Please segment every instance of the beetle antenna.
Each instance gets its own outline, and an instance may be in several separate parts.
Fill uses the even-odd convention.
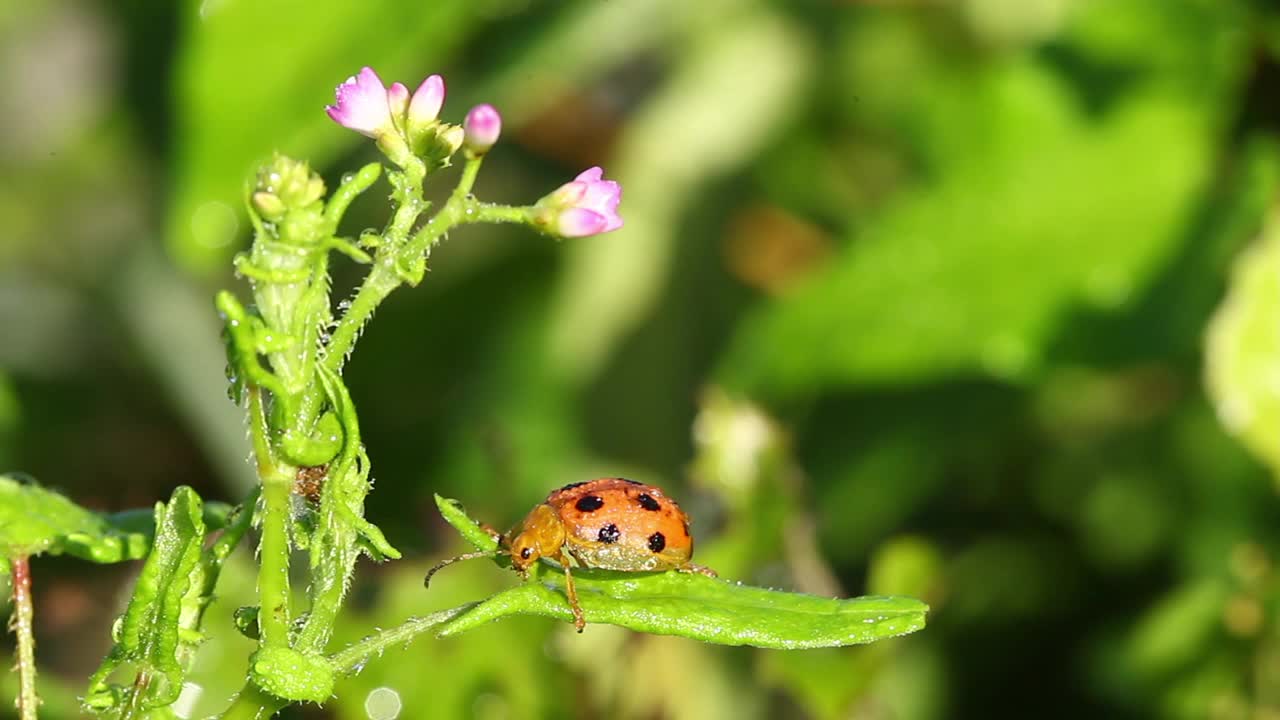
[[[485,557],[493,557],[499,554],[501,551],[477,551],[454,557],[440,562],[430,569],[424,578],[424,588],[429,587],[430,580],[436,572],[449,565],[461,561]]]

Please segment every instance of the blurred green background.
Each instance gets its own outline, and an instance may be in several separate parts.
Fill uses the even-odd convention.
[[[541,619],[513,619],[447,642],[426,639],[371,663],[323,709],[290,710],[292,718],[518,718],[1280,718],[1280,511],[1275,482],[1280,466],[1280,228],[1267,222],[1280,179],[1280,3],[1263,0],[373,0],[363,3],[49,0],[0,6],[0,470],[19,469],[97,509],[145,508],[183,482],[209,499],[238,500],[251,482],[243,417],[227,398],[212,292],[235,286],[228,260],[248,239],[240,192],[272,149],[312,161],[330,182],[376,156],[372,143],[331,123],[322,111],[336,85],[364,64],[412,86],[432,71],[447,77],[446,119],[457,123],[474,102],[495,103],[506,127],[476,186],[483,200],[528,203],[595,163],[624,185],[622,231],[558,244],[518,228],[463,228],[436,251],[424,286],[394,294],[365,334],[347,371],[378,480],[367,510],[408,559],[361,569],[336,644],[517,581],[486,562],[451,568],[424,593],[423,569],[463,547],[433,511],[432,492],[461,499],[477,517],[511,525],[552,487],[600,475],[624,475],[668,488],[695,518],[699,560],[738,580],[826,594],[914,593],[934,606],[925,632],[868,647],[788,653],[712,646],[591,626],[584,635]],[[45,717],[77,717],[75,697],[105,651],[134,569],[43,558],[33,564]],[[194,681],[192,718],[218,709],[242,680],[249,643],[232,632],[229,613],[253,594],[251,552],[227,569]],[[386,184],[354,206],[346,230],[382,227]],[[334,275],[340,298],[361,276],[342,259]]]

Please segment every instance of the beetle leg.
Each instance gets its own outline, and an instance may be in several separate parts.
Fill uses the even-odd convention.
[[[565,586],[567,598],[574,618],[574,624],[578,633],[582,633],[586,624],[584,615],[580,605],[570,567],[569,559],[565,553],[561,553],[559,559],[565,575]]]

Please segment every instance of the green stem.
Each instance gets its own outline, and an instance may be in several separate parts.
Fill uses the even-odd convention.
[[[478,603],[469,603],[458,607],[440,611],[424,617],[411,618],[400,626],[379,632],[331,656],[330,660],[339,674],[355,674],[370,659],[383,653],[389,648],[406,644],[419,636],[473,608]],[[286,701],[271,695],[247,681],[233,702],[219,717],[223,720],[266,720],[288,704]]]
[[[402,173],[393,173],[395,190],[392,196],[397,208],[383,238],[389,254],[393,254],[427,206],[422,193],[422,185],[426,174],[425,165],[416,157]]]
[[[396,268],[402,260],[416,257],[426,252],[451,226],[464,222],[474,222],[482,212],[480,203],[469,197],[483,158],[470,158],[465,165],[458,184],[442,209],[401,248],[396,248],[396,233],[401,232],[402,214],[409,205],[415,206],[410,224],[421,211],[421,201],[397,191],[401,204],[386,235],[386,239],[391,245],[386,252],[380,252],[374,265],[346,312],[339,321],[325,349],[323,362],[327,370],[339,375],[351,349],[361,330],[384,299],[404,281]],[[308,391],[300,417],[309,421],[318,412],[323,393]]]
[[[422,196],[422,184],[426,174],[425,165],[415,157],[413,162],[401,173],[392,173],[393,198],[398,206],[389,225],[382,238],[383,246],[378,253],[373,267],[337,326],[325,348],[323,361],[327,369],[335,374],[339,373],[359,333],[376,308],[401,282],[396,266],[399,246],[427,205]],[[310,422],[319,411],[324,395],[314,381],[305,395],[299,418],[305,423]]]
[[[467,209],[471,207],[473,216],[479,203],[470,197],[478,172],[483,161],[483,156],[467,158],[458,184],[453,191],[445,205],[423,228],[419,230],[407,244],[401,254],[401,258],[414,258],[427,252],[452,226],[465,222],[474,222],[468,216]]]
[[[146,713],[144,707],[148,688],[151,682],[151,674],[145,670],[140,670],[136,676],[134,684],[129,693],[129,701],[122,716],[122,720],[131,720],[144,717]]]
[[[440,611],[424,617],[411,618],[399,626],[379,632],[333,655],[330,659],[339,674],[350,674],[356,672],[370,659],[381,654],[391,647],[403,645],[439,625],[450,620],[475,607],[479,603],[470,603],[457,607]]]
[[[374,162],[364,166],[356,173],[344,179],[337,189],[325,204],[325,217],[331,228],[331,232],[336,233],[337,226],[348,208],[355,198],[369,188],[377,179],[381,173],[382,167],[380,163]],[[254,213],[250,212],[251,218],[256,217]]]
[[[13,601],[14,608],[9,627],[17,636],[17,670],[19,678],[19,694],[16,702],[19,718],[23,720],[36,720],[39,701],[36,690],[36,668],[34,658],[33,611],[29,557],[25,555],[17,555],[9,560],[12,571]]]
[[[219,717],[223,720],[266,720],[287,705],[287,701],[275,697],[257,687],[251,681],[246,681],[245,685],[233,702]]]
[[[264,645],[287,647],[289,643],[290,609],[288,520],[290,516],[290,494],[294,477],[293,469],[276,461],[270,447],[267,436],[268,430],[260,389],[252,386],[249,390],[249,409],[253,442],[262,489],[263,504],[259,578],[260,610],[259,614],[260,632]]]
[[[395,258],[388,254],[380,256],[333,333],[326,348],[323,362],[326,368],[336,374],[340,371],[360,331],[378,306],[401,282],[395,270]],[[319,408],[309,408],[306,417],[310,417]],[[323,398],[323,392],[314,396]],[[309,400],[314,395],[308,395]]]
[[[467,213],[464,222],[471,223],[529,223],[534,208],[528,206],[522,207],[516,207],[475,202],[472,208],[473,212]]]
[[[261,492],[260,488],[255,487],[239,505],[231,510],[228,521],[221,534],[212,546],[211,551],[215,563],[219,567],[235,549],[252,524],[255,508]],[[212,592],[213,588],[209,586],[208,591]]]

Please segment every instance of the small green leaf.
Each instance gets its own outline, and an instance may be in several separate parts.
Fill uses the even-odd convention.
[[[829,647],[866,643],[913,632],[924,627],[928,608],[922,601],[904,597],[871,596],[844,600],[759,588],[696,574],[676,572],[636,573],[578,569],[574,573],[575,584],[587,622],[612,624],[643,632],[686,637],[720,644],[785,649]],[[545,562],[532,570],[534,580],[493,596],[441,626],[440,637],[451,636],[509,615],[532,614],[572,621],[572,614],[563,589],[563,576],[557,567]],[[437,503],[446,520],[478,548],[490,551],[497,546],[493,538],[454,501],[437,497]]]
[[[0,475],[0,550],[6,558],[17,555],[58,554],[66,553],[92,562],[109,563],[138,559],[145,556],[150,546],[152,530],[128,514],[104,516],[81,507],[62,495],[34,483],[21,481],[13,476]]]

